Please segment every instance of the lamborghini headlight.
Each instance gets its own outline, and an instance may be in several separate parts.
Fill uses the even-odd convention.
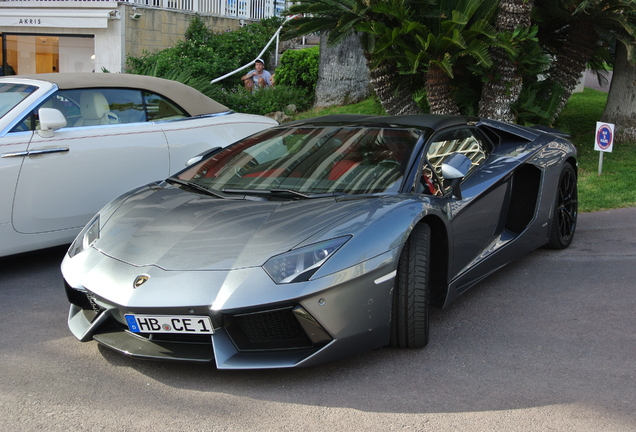
[[[70,258],[71,258],[82,252],[90,247],[93,243],[99,239],[100,222],[100,218],[99,213],[87,224],[76,238],[69,249],[68,254]]]
[[[264,269],[273,280],[277,284],[306,281],[347,241],[351,238],[351,235],[337,238],[310,245],[275,256],[269,259],[263,266]]]

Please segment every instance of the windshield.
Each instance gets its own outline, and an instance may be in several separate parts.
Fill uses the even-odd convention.
[[[277,128],[261,132],[231,146],[202,161],[181,173],[178,178],[221,192],[233,193],[256,191],[291,191],[309,195],[314,194],[336,193],[359,194],[398,192],[413,149],[422,133],[419,129],[407,129],[362,127],[303,127],[293,128]]]
[[[27,97],[36,90],[35,86],[26,85],[10,83],[2,83],[0,86],[0,118],[4,117],[4,116]]]

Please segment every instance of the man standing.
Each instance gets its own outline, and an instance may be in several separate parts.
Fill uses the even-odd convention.
[[[254,67],[256,68],[240,78],[244,83],[246,89],[251,91],[257,88],[263,88],[272,85],[272,75],[268,71],[264,69],[264,61],[261,59],[256,59]]]

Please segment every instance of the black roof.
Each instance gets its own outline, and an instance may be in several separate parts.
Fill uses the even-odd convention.
[[[352,114],[337,114],[304,119],[284,124],[284,126],[323,126],[332,125],[349,126],[353,127],[358,126],[390,127],[409,128],[440,130],[448,127],[465,125],[470,123],[475,124],[480,120],[476,117],[427,114],[415,115],[390,116],[356,115]]]

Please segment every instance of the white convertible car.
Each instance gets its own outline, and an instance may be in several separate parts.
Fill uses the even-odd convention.
[[[120,74],[71,73],[0,77],[0,256],[8,255],[70,243],[89,220],[104,204],[130,189],[149,182],[163,179],[182,169],[189,160],[216,147],[223,147],[240,139],[278,124],[267,117],[236,113],[190,87],[177,82],[147,76]]]

